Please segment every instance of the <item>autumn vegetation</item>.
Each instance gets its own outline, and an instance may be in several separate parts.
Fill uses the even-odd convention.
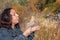
[[[38,25],[42,26],[40,30],[35,32],[35,35],[34,40],[60,40],[60,0],[0,0],[0,12],[1,14],[3,10],[8,7],[11,7],[15,9],[19,15],[20,21],[19,20],[21,28],[22,31],[26,30],[26,26],[28,26],[25,24],[29,23],[30,19],[31,21],[31,17],[32,15],[35,19],[34,22],[35,20],[35,24],[32,25]],[[32,23],[33,23],[33,22],[32,21]]]

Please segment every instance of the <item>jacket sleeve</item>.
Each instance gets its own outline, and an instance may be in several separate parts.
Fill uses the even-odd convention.
[[[23,33],[19,27],[18,28],[18,25],[16,29],[18,30],[16,30],[19,35],[20,36],[15,37],[14,40],[26,40],[26,38],[23,34]]]
[[[27,37],[26,38],[23,34],[19,34],[21,35],[14,37],[16,38],[11,38],[13,37],[2,35],[0,32],[0,40],[33,40],[34,34],[35,33],[32,33]]]
[[[7,36],[0,34],[0,40],[26,40],[26,37],[23,35],[22,34],[14,38],[13,38],[9,36]]]
[[[26,40],[26,37],[23,35],[19,35],[17,38],[16,36],[14,40]]]
[[[34,32],[33,32],[26,38],[23,34],[23,33],[19,28],[20,32],[20,35],[13,40],[18,40],[16,39],[21,40],[33,40],[34,34]],[[22,34],[22,35],[21,36],[21,34]]]
[[[34,32],[33,32],[28,36],[28,40],[33,40],[34,36]]]
[[[34,32],[33,32],[26,38],[23,34],[21,35],[20,35],[13,40],[33,40],[34,34]]]

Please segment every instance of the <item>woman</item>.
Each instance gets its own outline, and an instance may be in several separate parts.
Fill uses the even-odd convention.
[[[19,23],[18,19],[19,21],[18,15],[14,9],[12,8],[6,8],[2,13],[0,17],[0,40],[32,40],[34,36],[34,31],[39,30],[39,26],[33,27],[34,28],[29,28],[24,32],[21,31],[19,25],[18,21]]]

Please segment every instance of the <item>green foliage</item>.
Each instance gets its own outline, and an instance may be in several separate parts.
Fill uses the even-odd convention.
[[[19,0],[19,4],[22,5],[22,6],[27,4],[29,2],[26,0]]]
[[[56,0],[46,0],[46,4],[48,4],[56,2]]]

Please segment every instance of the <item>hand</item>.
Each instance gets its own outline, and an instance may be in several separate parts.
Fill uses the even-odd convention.
[[[31,27],[26,30],[23,34],[23,35],[27,37],[29,35],[33,32],[38,30],[42,27],[38,26],[34,26],[34,27],[31,28]]]
[[[22,34],[26,37],[31,34],[31,27],[27,29],[27,30]]]
[[[40,30],[41,27],[39,26],[35,26],[30,30],[33,32],[39,30]]]

